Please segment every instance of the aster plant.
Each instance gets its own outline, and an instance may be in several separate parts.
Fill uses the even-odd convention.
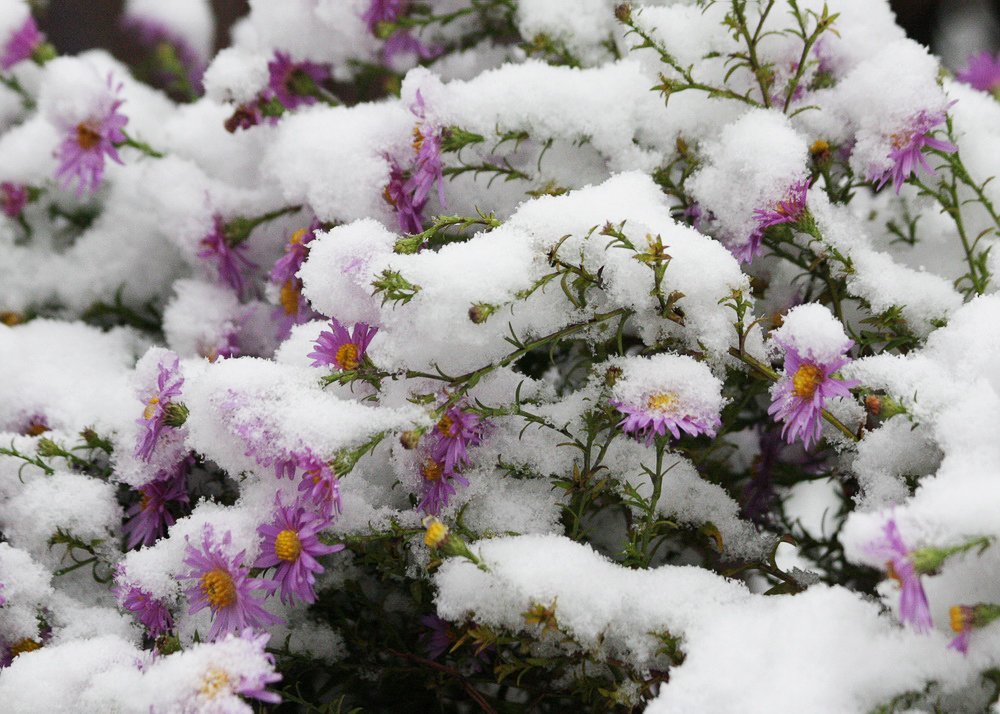
[[[317,558],[342,550],[344,545],[324,545],[318,539],[317,534],[332,524],[330,520],[308,510],[297,503],[287,506],[282,505],[279,499],[271,523],[261,525],[257,531],[262,537],[261,553],[253,567],[266,569],[275,568],[274,579],[281,587],[281,601],[291,604],[297,599],[303,602],[311,603],[315,602],[314,584],[316,575],[325,570]]]
[[[258,604],[257,593],[267,594],[276,589],[277,584],[271,580],[249,577],[249,568],[243,564],[245,553],[229,554],[232,538],[231,532],[227,531],[220,541],[216,540],[213,527],[207,523],[202,530],[201,543],[196,546],[189,542],[186,547],[184,562],[190,569],[186,574],[178,575],[177,580],[194,580],[195,584],[185,590],[190,603],[189,614],[194,614],[207,607],[211,610],[213,618],[208,640],[214,640],[225,634],[241,632],[251,628],[265,628],[281,621]]]

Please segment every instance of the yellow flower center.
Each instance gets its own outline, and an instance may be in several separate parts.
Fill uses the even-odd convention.
[[[819,384],[823,382],[825,378],[823,370],[815,365],[807,364],[802,364],[793,376],[793,394],[798,397],[808,399],[812,397]]]
[[[970,623],[966,613],[966,609],[958,605],[954,605],[949,609],[950,621],[950,625],[952,630],[959,633],[968,628]]]
[[[33,421],[30,422],[27,430],[27,434],[31,436],[37,436],[49,431],[51,430],[42,422]]]
[[[360,363],[358,346],[352,343],[348,343],[341,346],[336,352],[335,359],[339,367],[343,370],[354,370]]]
[[[417,151],[421,149],[424,138],[420,130],[419,126],[413,128],[413,137],[412,148]]]
[[[77,144],[83,149],[89,151],[99,144],[101,139],[101,135],[88,125],[84,123],[77,125]]]
[[[211,607],[216,610],[233,605],[236,601],[236,588],[229,573],[218,568],[205,574],[200,579],[200,588],[207,598]]]
[[[140,505],[141,511],[145,511],[149,508],[151,500],[149,494],[143,493],[140,501]]]
[[[829,150],[829,144],[825,141],[821,139],[817,139],[812,145],[810,149],[811,153],[815,155],[822,154]]]
[[[153,418],[156,412],[155,404],[159,404],[160,400],[158,397],[154,397],[149,400],[148,404],[145,408],[143,414],[144,419],[149,420]]]
[[[221,691],[231,691],[230,681],[227,673],[219,669],[213,668],[206,673],[200,693],[213,700]]]
[[[391,195],[390,190],[390,186],[386,185],[384,188],[383,195],[384,200],[390,205],[395,208],[398,205]]]
[[[913,139],[913,132],[908,131],[898,134],[892,134],[890,138],[893,148],[897,150],[903,149],[911,144]]]
[[[297,560],[302,549],[301,543],[298,537],[297,531],[288,529],[280,532],[275,539],[275,554],[278,558],[289,562],[293,562]]]
[[[668,392],[654,395],[648,398],[647,408],[652,411],[657,411],[664,413],[672,410],[676,402],[676,395]]]
[[[422,465],[420,471],[425,480],[431,482],[440,481],[443,473],[442,465],[432,459],[426,459]]]
[[[290,315],[298,312],[299,298],[299,288],[294,279],[289,279],[283,285],[280,291],[280,295],[279,300],[286,314]]]
[[[454,423],[453,419],[445,414],[438,422],[437,427],[440,433],[445,436],[449,437],[453,436],[451,430]]]
[[[435,518],[428,518],[423,522],[426,527],[425,538],[425,544],[432,549],[437,547],[448,537],[449,531],[447,526]]]
[[[892,561],[886,561],[886,570],[887,576],[891,579],[896,581],[900,585],[902,585],[902,579],[897,572],[893,565]]]
[[[303,228],[298,230],[294,232],[289,242],[289,244],[286,248],[286,251],[291,250],[293,246],[301,244],[304,237],[308,230]]]
[[[42,645],[34,639],[29,638],[25,638],[11,645],[10,650],[10,656],[13,658],[25,653],[34,651],[40,649]]]

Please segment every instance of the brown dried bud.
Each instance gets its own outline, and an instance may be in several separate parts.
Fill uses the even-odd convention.
[[[420,432],[417,430],[408,430],[401,433],[399,440],[404,449],[411,450],[415,449],[418,445],[420,438]]]
[[[615,8],[615,17],[621,22],[629,22],[631,18],[631,6],[627,3],[622,3]]]
[[[868,395],[865,399],[865,407],[870,414],[874,416],[878,416],[882,409],[882,401],[877,395]]]

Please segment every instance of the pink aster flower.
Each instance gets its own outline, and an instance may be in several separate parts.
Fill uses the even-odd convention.
[[[479,414],[464,412],[460,406],[454,405],[446,410],[438,422],[433,433],[434,440],[431,446],[431,458],[442,466],[450,476],[470,463],[467,448],[482,443],[488,425]]]
[[[470,484],[460,472],[446,470],[445,465],[431,457],[427,457],[421,464],[420,473],[422,477],[423,493],[418,508],[429,515],[439,515],[442,509],[448,505],[451,496],[457,493],[452,480],[466,487]]]
[[[315,233],[322,228],[317,218],[313,220],[309,227],[295,232],[285,248],[285,253],[276,263],[269,276],[270,281],[279,287],[280,306],[275,310],[275,317],[280,320],[279,339],[285,339],[293,325],[304,323],[312,318],[313,313],[302,293],[303,284],[297,274],[309,252],[309,244],[315,237]]]
[[[718,413],[692,409],[670,391],[645,394],[641,400],[631,403],[614,400],[608,402],[626,417],[617,424],[624,432],[633,434],[638,438],[645,437],[646,447],[651,445],[655,436],[666,436],[668,430],[675,439],[681,438],[681,433],[685,432],[692,436],[703,434],[714,437],[721,422]]]
[[[124,569],[117,568],[115,576],[115,585],[111,588],[121,606],[135,615],[139,622],[143,624],[151,638],[156,638],[171,631],[174,625],[172,615],[164,602],[151,596],[147,591],[133,585],[124,586]]]
[[[134,457],[149,462],[159,437],[164,428],[171,428],[166,425],[167,409],[173,398],[179,396],[184,380],[179,371],[179,358],[175,356],[172,363],[166,364],[161,360],[158,366],[159,371],[156,388],[146,405],[141,418],[136,421],[144,430],[135,450]]]
[[[265,690],[268,685],[281,680],[282,676],[275,671],[275,661],[273,656],[264,649],[270,637],[270,633],[256,633],[244,630],[237,635],[230,634],[209,645],[195,645],[195,647],[212,647],[215,655],[208,660],[217,664],[206,672],[199,690],[199,702],[194,705],[197,711],[207,714],[241,714],[252,710],[239,696],[253,698],[266,703],[277,704],[281,702],[281,695]]]
[[[117,97],[123,85],[112,88],[112,76],[108,76],[108,93],[99,99],[99,109],[87,119],[78,123],[64,126],[66,137],[60,145],[56,155],[61,163],[55,175],[68,188],[73,181],[77,180],[76,196],[80,197],[86,188],[95,193],[103,177],[105,154],[119,164],[123,164],[115,145],[127,140],[122,130],[129,119],[118,111],[124,100]]]
[[[820,438],[822,430],[822,410],[827,400],[836,397],[850,397],[850,389],[860,385],[860,380],[842,380],[832,375],[852,360],[843,354],[855,343],[848,339],[841,348],[839,357],[823,361],[812,359],[802,354],[792,346],[779,343],[785,351],[784,374],[775,385],[774,399],[768,410],[776,422],[784,422],[782,436],[790,443],[801,437],[807,449]]]
[[[0,183],[0,210],[9,217],[16,218],[20,216],[28,201],[28,191],[25,186],[7,181]]]
[[[328,463],[318,458],[310,452],[303,456],[297,456],[296,463],[303,471],[299,485],[300,496],[309,501],[316,507],[320,514],[327,518],[332,518],[341,512],[342,506],[339,481]]]
[[[951,143],[930,137],[927,133],[934,127],[945,121],[946,116],[944,112],[929,114],[921,112],[908,127],[891,137],[892,151],[887,155],[895,164],[881,173],[873,173],[868,176],[869,181],[877,181],[876,190],[880,189],[891,179],[898,195],[901,186],[911,174],[916,175],[921,169],[931,174],[935,173],[926,160],[923,153],[924,147],[946,153],[953,153],[958,149]]]
[[[43,38],[38,29],[33,16],[29,14],[20,28],[10,36],[0,58],[0,69],[6,71],[16,64],[33,56],[35,49],[42,43]]]
[[[786,198],[765,209],[756,209],[753,214],[757,225],[751,234],[747,243],[735,250],[734,253],[740,262],[750,262],[761,250],[761,244],[765,229],[771,226],[792,223],[796,223],[802,216],[806,209],[806,197],[809,184],[805,179],[792,184]]]
[[[387,157],[390,163],[390,170],[389,181],[385,188],[384,198],[397,213],[400,230],[405,233],[415,234],[423,231],[422,216],[423,205],[416,205],[413,200],[412,193],[407,189],[409,176],[394,157]]]
[[[380,22],[394,22],[402,15],[408,4],[408,0],[371,0],[370,4],[367,10],[363,13],[362,18],[366,23],[369,33],[373,35],[377,35],[377,27]]]
[[[1000,88],[1000,56],[995,56],[985,51],[968,56],[966,61],[967,66],[956,73],[956,78],[960,81],[969,85],[976,89],[987,92],[993,92]]]
[[[329,365],[340,371],[350,371],[358,368],[364,359],[367,348],[378,329],[363,323],[356,323],[349,334],[337,319],[333,318],[330,322],[331,331],[323,331],[315,343],[315,349],[306,356],[313,358],[312,366],[324,366]]]
[[[867,544],[864,549],[870,556],[885,561],[888,575],[901,585],[900,618],[903,623],[910,622],[918,632],[925,632],[930,630],[933,624],[926,595],[917,572],[910,557],[911,552],[906,546],[902,539],[894,519],[890,517],[883,526],[883,537]]]
[[[956,650],[964,654],[967,653],[975,618],[975,607],[955,605],[951,607],[949,611],[951,629],[959,634],[949,643],[948,647]]]
[[[273,60],[268,64],[269,76],[269,89],[286,109],[293,110],[301,106],[315,104],[318,85],[331,77],[329,65],[318,64],[309,61],[293,62],[289,54],[276,50]]]
[[[421,92],[417,90],[415,104],[411,106],[411,110],[421,121],[414,129],[413,147],[416,151],[415,167],[405,187],[411,193],[413,205],[423,207],[427,201],[432,187],[436,181],[439,201],[442,207],[446,207],[444,194],[441,153],[441,130],[428,127],[425,121],[426,115],[426,107]]]
[[[308,603],[315,602],[314,587],[316,574],[323,572],[324,568],[318,561],[318,557],[342,550],[344,545],[324,545],[318,540],[317,533],[331,525],[331,520],[308,511],[297,504],[290,506],[282,506],[279,499],[272,523],[259,526],[258,533],[263,537],[262,552],[254,564],[254,568],[269,568],[278,566],[273,579],[281,586],[281,601],[291,605],[295,598]]]
[[[205,524],[201,546],[197,548],[188,543],[184,563],[192,569],[187,574],[176,576],[180,580],[197,580],[196,584],[184,591],[191,603],[189,615],[208,607],[212,610],[213,618],[209,639],[214,640],[222,635],[250,628],[262,628],[282,621],[258,605],[254,593],[261,591],[272,591],[278,586],[274,581],[249,577],[249,570],[243,563],[245,550],[234,556],[226,554],[233,538],[228,530],[219,545],[215,542],[212,525]]]
[[[188,503],[189,499],[186,486],[186,476],[191,462],[186,458],[179,463],[177,471],[164,479],[154,481],[140,487],[141,500],[130,507],[126,514],[130,517],[124,526],[124,533],[128,538],[127,549],[131,550],[139,545],[150,546],[163,536],[167,528],[173,525],[175,521],[168,508],[169,503]]]
[[[213,228],[200,242],[202,249],[197,253],[198,257],[214,265],[220,282],[230,286],[242,298],[247,288],[247,283],[241,271],[258,267],[246,258],[244,254],[246,247],[241,244],[231,246],[226,238],[225,223],[220,215],[215,215],[213,219]]]

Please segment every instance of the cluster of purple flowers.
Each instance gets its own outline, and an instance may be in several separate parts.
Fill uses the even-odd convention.
[[[275,472],[278,479],[286,477],[294,480],[297,470],[303,470],[299,485],[300,497],[307,500],[323,516],[331,519],[341,512],[342,506],[340,493],[339,480],[328,462],[318,457],[308,449],[303,452],[291,454],[287,457],[275,460]]]
[[[161,432],[166,428],[173,428],[166,425],[167,409],[173,399],[181,394],[181,387],[184,382],[179,369],[179,359],[175,356],[169,364],[162,360],[158,365],[157,387],[147,402],[141,417],[135,422],[144,428],[134,453],[135,457],[149,463]]]
[[[95,98],[96,110],[84,121],[66,122],[63,127],[65,137],[57,150],[56,155],[60,163],[55,177],[62,180],[65,188],[77,180],[76,196],[81,197],[85,190],[96,191],[103,177],[106,155],[118,163],[123,164],[115,146],[128,140],[122,130],[128,122],[128,118],[118,111],[124,100],[118,97],[123,85],[113,86],[112,78],[109,74],[107,92],[104,96]]]
[[[445,410],[432,432],[429,449],[420,466],[423,488],[423,493],[419,506],[426,514],[437,515],[448,504],[450,497],[456,493],[453,481],[468,487],[468,482],[461,472],[470,463],[468,448],[482,443],[488,424],[480,415],[464,411],[460,405],[454,405]]]
[[[807,449],[820,438],[822,431],[822,411],[827,400],[836,397],[850,397],[850,389],[860,385],[860,380],[842,380],[832,375],[852,360],[844,354],[855,343],[848,339],[841,348],[839,357],[825,361],[814,359],[790,345],[778,343],[785,351],[784,374],[777,383],[773,395],[773,401],[768,410],[776,421],[785,422],[781,434],[790,444],[801,437]]]
[[[441,129],[430,127],[426,121],[426,105],[419,89],[416,94],[416,102],[410,109],[420,120],[414,129],[414,140],[412,144],[414,151],[411,168],[404,170],[396,157],[388,157],[390,168],[389,180],[384,193],[387,202],[396,210],[401,231],[413,234],[423,231],[422,212],[428,201],[432,188],[436,182],[439,204],[446,207],[443,184],[443,166],[441,156]]]

